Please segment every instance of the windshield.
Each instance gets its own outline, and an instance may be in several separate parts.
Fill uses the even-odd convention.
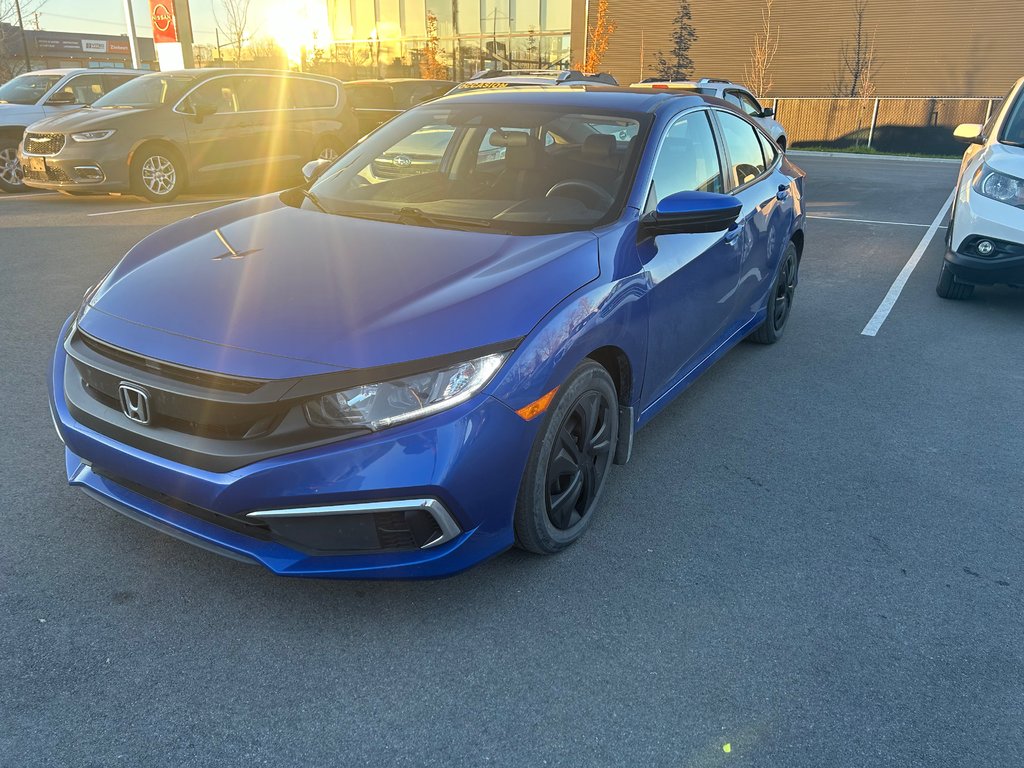
[[[1024,87],[1021,87],[1014,104],[1009,108],[1008,117],[1004,124],[999,138],[1000,142],[1017,146],[1024,146]]]
[[[61,79],[61,75],[41,75],[25,74],[14,78],[0,86],[0,103],[27,105],[36,104],[42,97],[49,90]]]
[[[196,79],[190,76],[153,74],[136,78],[120,86],[93,102],[92,108],[112,108],[151,107],[167,104],[175,104]]]
[[[314,184],[305,207],[317,207],[329,213],[440,227],[530,234],[587,229],[619,214],[633,179],[639,134],[648,116],[517,104],[434,104],[412,109],[378,130],[340,159],[335,167]]]

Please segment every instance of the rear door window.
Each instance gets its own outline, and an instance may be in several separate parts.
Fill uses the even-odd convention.
[[[756,117],[761,115],[762,109],[760,105],[748,94],[741,91],[731,90],[726,92],[726,100],[740,108],[745,113],[751,116]]]
[[[225,114],[238,113],[239,109],[238,93],[240,89],[242,78],[238,77],[218,77],[203,84],[194,90],[189,97],[190,106],[194,109],[197,104],[208,104],[213,106],[217,114]]]
[[[731,187],[740,187],[752,182],[765,172],[765,162],[757,132],[753,126],[741,117],[719,110],[717,115],[722,131],[731,166],[729,175]]]
[[[361,84],[346,88],[346,93],[350,100],[353,107],[359,109],[394,109],[395,98],[390,87],[382,85],[365,85]]]
[[[338,102],[338,87],[332,83],[306,78],[293,78],[291,82],[291,89],[294,106],[298,108],[331,108],[336,106]]]

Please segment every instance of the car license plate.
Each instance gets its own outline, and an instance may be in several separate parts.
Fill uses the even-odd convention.
[[[46,173],[46,160],[42,157],[27,157],[27,170],[31,173],[45,175]]]

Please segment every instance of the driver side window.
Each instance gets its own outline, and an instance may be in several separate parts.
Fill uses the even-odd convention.
[[[655,203],[674,193],[686,191],[724,192],[724,184],[717,146],[707,111],[685,115],[669,128],[655,163],[651,199]]]

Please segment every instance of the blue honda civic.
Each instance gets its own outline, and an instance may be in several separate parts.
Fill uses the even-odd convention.
[[[51,376],[51,403],[71,485],[140,522],[219,553],[260,564],[282,575],[362,578],[433,577],[455,573],[515,545],[536,553],[556,553],[581,538],[598,510],[611,464],[628,462],[636,432],[727,351],[744,338],[771,345],[782,337],[791,311],[804,241],[803,174],[755,124],[725,102],[693,93],[583,87],[472,91],[420,106],[390,121],[331,164],[311,168],[306,186],[221,207],[161,229],[134,246],[65,323],[56,347]]]

